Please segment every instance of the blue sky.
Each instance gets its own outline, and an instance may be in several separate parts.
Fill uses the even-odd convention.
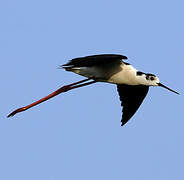
[[[178,0],[172,1],[160,0],[150,1],[142,0],[138,1],[110,0],[77,1],[65,0],[60,1],[56,0],[51,1],[35,0],[30,1],[12,0],[0,1],[0,52],[1,66],[0,77],[2,86],[1,91],[0,142],[0,179],[7,180],[17,179],[22,180],[58,180],[62,179],[69,180],[77,179],[84,180],[104,179],[129,180],[140,179],[144,180],[183,179],[184,145],[183,92],[184,38],[183,10],[184,2]],[[115,85],[100,83],[72,91],[58,96],[49,101],[9,119],[6,118],[7,114],[16,108],[26,105],[48,94],[63,85],[83,79],[80,76],[58,69],[58,65],[65,63],[72,58],[101,53],[116,53],[123,54],[129,57],[128,61],[141,71],[153,73],[159,76],[162,83],[180,92],[180,96],[161,88],[152,87],[142,105],[135,115],[124,127],[120,127],[121,110],[119,99]]]

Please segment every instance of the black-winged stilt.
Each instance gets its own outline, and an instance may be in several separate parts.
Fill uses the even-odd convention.
[[[8,115],[8,117],[13,116],[17,113],[24,111],[63,92],[69,91],[69,90],[92,84],[98,82],[105,82],[115,84],[117,85],[117,88],[123,108],[122,121],[122,126],[133,116],[141,104],[147,93],[150,86],[160,86],[165,88],[179,95],[179,93],[171,89],[160,83],[160,81],[158,77],[152,74],[142,72],[137,70],[129,64],[122,61],[123,59],[125,60],[129,59],[126,56],[114,54],[103,54],[99,55],[96,55],[77,58],[70,60],[68,63],[61,66],[63,68],[67,71],[70,71],[76,73],[85,77],[87,77],[87,79],[82,80],[62,87],[45,97],[31,104],[24,107],[19,108]]]

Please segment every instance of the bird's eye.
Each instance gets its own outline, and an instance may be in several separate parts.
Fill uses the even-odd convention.
[[[150,80],[154,80],[155,79],[152,75],[150,78]]]

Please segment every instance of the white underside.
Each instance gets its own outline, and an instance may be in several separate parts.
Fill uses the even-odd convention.
[[[91,78],[91,77],[96,79],[99,81],[111,83],[116,84],[123,84],[134,85],[138,85],[138,83],[136,79],[136,73],[137,71],[133,66],[122,63],[122,64],[115,67],[109,66],[102,66],[84,67],[78,67],[72,68],[68,71],[71,71],[78,74],[86,77]]]

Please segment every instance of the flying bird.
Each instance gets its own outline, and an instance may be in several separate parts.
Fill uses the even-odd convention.
[[[127,123],[127,122],[135,113],[143,101],[148,92],[150,86],[159,86],[167,89],[177,94],[180,94],[175,91],[160,83],[159,78],[153,74],[141,72],[136,69],[131,65],[123,61],[128,59],[126,56],[117,54],[101,54],[99,55],[95,55],[76,58],[72,59],[67,63],[60,66],[67,71],[73,72],[82,76],[86,77],[85,79],[62,87],[45,97],[33,103],[23,107],[17,109],[9,114],[7,117],[11,117],[18,113],[26,110],[61,93],[77,88],[85,86],[99,82],[103,82],[115,84],[117,85],[117,90],[119,94],[122,108],[123,106],[121,124],[122,126]]]

